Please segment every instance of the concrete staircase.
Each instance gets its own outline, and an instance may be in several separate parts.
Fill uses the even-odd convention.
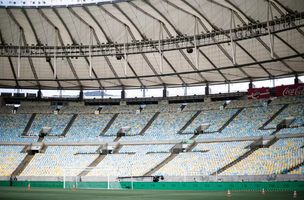
[[[302,162],[295,166],[289,168],[285,171],[280,174],[287,174],[292,171],[304,165],[304,159]]]
[[[222,132],[232,121],[236,118],[238,114],[242,112],[244,109],[245,108],[241,108],[226,122],[218,131],[218,132]]]
[[[245,153],[241,156],[235,160],[231,162],[225,166],[219,169],[218,171],[211,174],[212,175],[220,174],[221,173],[234,165],[238,163],[242,160],[246,158],[250,155],[259,148],[257,147],[255,148],[254,148]]]
[[[79,114],[74,114],[73,116],[65,128],[62,134],[60,135],[62,136],[66,136],[66,135],[68,132],[70,128],[74,122],[78,115]]]
[[[115,113],[112,118],[103,130],[102,133],[98,136],[104,136],[105,134],[109,129],[117,117],[118,117],[119,113]]]
[[[262,130],[273,120],[288,106],[288,104],[284,104],[284,106],[280,109],[268,120],[258,129]]]
[[[22,172],[28,165],[31,161],[33,159],[34,155],[27,155],[23,160],[12,174],[12,176],[19,176]]]
[[[151,176],[152,174],[160,169],[169,162],[175,158],[178,154],[179,153],[172,153],[169,157],[159,164],[152,169],[148,172],[143,175],[144,176]]]
[[[101,155],[101,154],[87,167],[95,167],[108,155]],[[90,168],[88,169],[87,169],[81,172],[78,176],[86,176],[91,170],[91,168]]]
[[[113,142],[118,142],[121,138],[121,136],[117,136]]]
[[[29,131],[30,127],[31,127],[32,123],[34,120],[36,116],[36,113],[33,113],[31,116],[31,117],[26,126],[21,136],[26,136],[28,131]]]
[[[190,119],[181,129],[180,132],[179,130],[177,134],[182,134],[185,129],[186,131],[186,129],[194,120],[202,111],[203,110],[200,110],[196,112]]]
[[[119,143],[118,144],[114,150],[113,149],[113,154],[118,154],[120,149],[124,146]]]
[[[36,141],[38,142],[42,142],[44,138],[45,137],[38,137],[40,138]]]
[[[158,116],[160,113],[161,112],[156,112],[155,114],[150,120],[147,124],[141,131],[139,134],[139,135],[143,135],[145,132],[150,126]]]
[[[198,143],[194,141],[186,150],[186,152],[191,152],[198,144]]]

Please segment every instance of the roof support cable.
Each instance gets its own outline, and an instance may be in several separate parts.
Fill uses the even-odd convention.
[[[90,28],[90,32],[89,45],[89,76],[91,80],[92,76],[92,53],[91,49],[92,51],[93,37],[93,30],[94,29]]]
[[[199,50],[197,46],[198,39],[197,38],[199,34],[198,20],[197,16],[194,16],[195,21],[194,26],[194,41],[195,55],[195,59],[196,69],[199,70]]]
[[[124,38],[124,74],[127,78],[127,72],[128,60],[127,49],[126,45],[128,42],[128,29],[127,25],[125,25]]]
[[[163,55],[161,42],[163,39],[163,25],[161,21],[159,21],[159,43],[158,41],[159,46],[158,51],[159,49],[160,61],[160,73],[163,74]]]
[[[232,29],[235,29],[236,27],[236,25],[234,16],[234,12],[235,11],[231,10],[230,26],[230,31],[231,47],[232,53],[233,65],[236,65],[236,45],[234,41],[235,35],[235,31],[233,34]]]
[[[56,79],[57,75],[57,53],[58,37],[58,29],[55,29],[54,36],[54,57],[53,61],[54,69],[54,79]]]
[[[20,76],[21,61],[21,49],[22,35],[21,37],[22,33],[22,30],[19,26],[19,35],[18,46],[19,44],[18,51],[18,66],[17,77],[19,80]]]
[[[273,16],[271,3],[272,2],[268,1],[267,17],[267,28],[269,36],[270,50],[270,55],[273,60],[274,58],[274,35],[270,32],[272,32],[273,26],[270,26],[269,19],[271,16],[271,21],[273,21]]]

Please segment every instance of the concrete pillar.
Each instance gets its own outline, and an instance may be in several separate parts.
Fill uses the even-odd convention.
[[[251,80],[249,84],[249,89],[251,89],[255,88],[255,86]]]
[[[83,94],[83,90],[80,90],[79,97],[80,100],[83,100],[84,95]]]
[[[163,92],[163,97],[167,97],[168,96],[168,92],[166,87],[164,87]]]
[[[121,99],[125,99],[126,98],[126,94],[124,88],[121,92]]]
[[[205,89],[205,95],[207,95],[211,94],[211,90],[209,86],[209,83],[207,83]]]
[[[299,84],[303,82],[298,78],[298,75],[296,75],[294,80],[294,84]]]
[[[42,98],[42,93],[40,88],[37,93],[37,98],[40,99]]]

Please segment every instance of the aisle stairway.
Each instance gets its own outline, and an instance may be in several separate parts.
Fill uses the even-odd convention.
[[[240,108],[226,123],[217,131],[221,133],[233,120],[239,115],[237,114],[241,113],[244,109],[244,108]]]
[[[109,129],[117,117],[118,117],[119,113],[115,113],[112,118],[103,130],[101,134],[98,136],[105,136],[105,134]]]
[[[169,162],[175,158],[178,154],[179,153],[172,153],[171,155],[162,162],[156,166],[148,172],[143,175],[144,176],[151,176],[152,174],[160,169]]]
[[[74,114],[73,116],[63,131],[61,135],[62,136],[66,136],[66,135],[74,122],[78,115],[79,114]]]
[[[108,155],[101,155],[101,154],[87,167],[95,167]],[[90,168],[88,169],[87,169],[81,172],[78,176],[86,176],[92,169]]]
[[[257,147],[254,148],[248,151],[241,156],[235,160],[231,162],[225,166],[221,168],[217,171],[212,173],[211,175],[221,174],[220,173],[226,170],[232,166],[238,163],[242,160],[246,158],[259,148]]]
[[[22,172],[28,165],[31,161],[33,159],[34,155],[27,155],[23,160],[12,174],[12,176],[19,176]]]

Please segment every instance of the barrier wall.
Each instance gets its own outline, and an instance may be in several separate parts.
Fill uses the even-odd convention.
[[[291,190],[304,191],[304,182],[133,182],[133,189],[159,190],[205,190],[205,191],[209,190],[213,191],[218,190],[218,191],[230,190],[262,190],[263,187],[266,191],[275,190]],[[59,188],[63,188],[63,182],[59,182],[33,181],[13,181],[13,187],[27,187],[29,182],[32,187],[38,187]],[[107,188],[107,182],[77,182],[77,188]],[[120,182],[121,187],[124,189],[131,189],[131,182]],[[11,182],[7,181],[0,181],[0,186],[9,186]],[[66,184],[66,188],[72,188],[74,183],[68,182]],[[116,182],[115,184],[120,184]]]

